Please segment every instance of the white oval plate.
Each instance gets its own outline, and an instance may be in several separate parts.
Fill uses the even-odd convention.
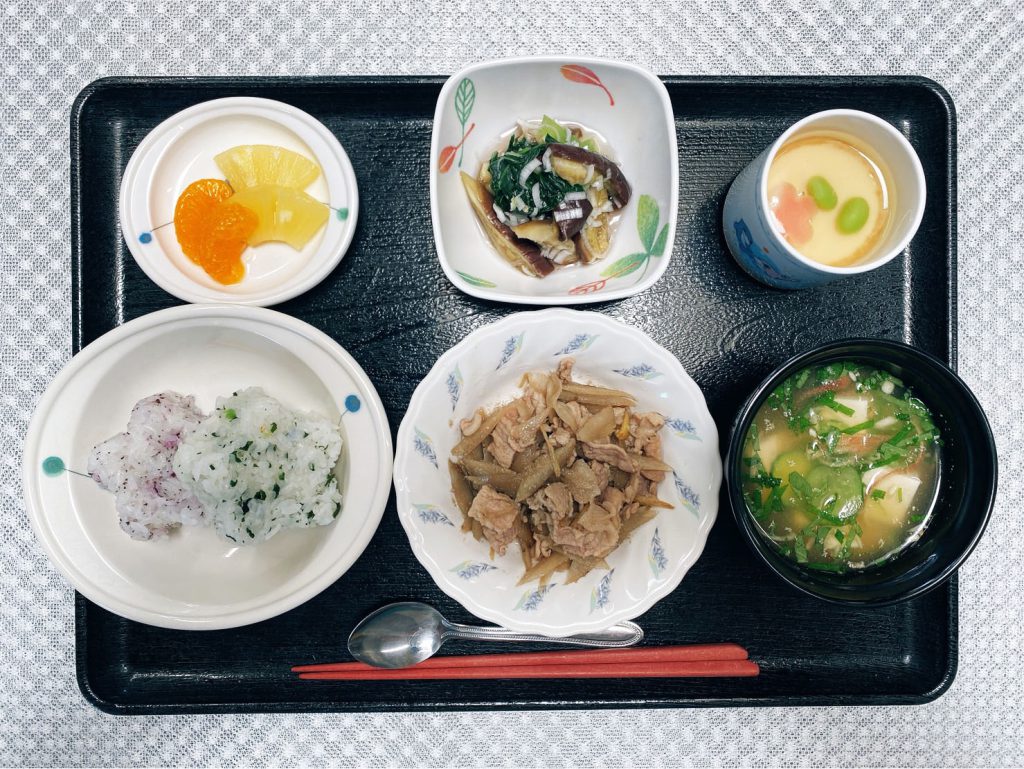
[[[447,278],[462,291],[481,298],[520,304],[568,305],[620,299],[649,288],[664,274],[670,260],[677,218],[679,165],[673,109],[666,87],[654,74],[633,64],[581,57],[534,56],[485,62],[467,67],[447,80],[438,97],[432,135],[430,165],[431,215],[438,257]],[[521,273],[498,254],[488,240],[474,215],[459,176],[461,170],[475,177],[482,162],[489,157],[502,134],[514,128],[517,120],[539,119],[546,114],[558,120],[582,124],[604,136],[634,191],[630,202],[624,207],[607,256],[591,265],[560,268],[541,280]],[[457,150],[450,164],[441,162],[443,152],[447,161],[452,148]]]
[[[640,331],[599,313],[552,309],[512,315],[476,331],[442,356],[415,391],[398,433],[395,468],[398,513],[416,556],[442,590],[478,617],[520,631],[558,636],[597,630],[640,615],[675,588],[699,556],[716,515],[721,472],[717,431],[700,390],[675,357]],[[576,359],[575,375],[579,380],[624,389],[636,395],[639,409],[661,412],[668,420],[662,436],[665,459],[677,471],[659,487],[659,496],[675,505],[641,527],[607,559],[613,570],[593,572],[573,585],[560,584],[565,577],[559,574],[548,586],[516,585],[524,570],[517,544],[510,546],[505,556],[490,560],[489,546],[460,531],[461,515],[454,502],[446,463],[450,449],[459,438],[458,422],[482,406],[491,407],[516,395],[520,378],[529,371],[552,371],[564,356]]]
[[[175,114],[147,134],[128,162],[121,184],[119,204],[121,231],[132,255],[142,270],[160,287],[184,301],[200,303],[216,302],[268,306],[293,298],[320,283],[339,263],[353,239],[358,216],[358,194],[355,173],[343,148],[334,135],[313,116],[284,103],[261,98],[231,97],[201,103]],[[333,208],[325,227],[299,252],[284,243],[271,242],[247,248],[242,257],[246,265],[246,276],[239,283],[227,286],[216,282],[182,252],[172,225],[177,198],[190,183],[203,178],[224,178],[213,158],[222,151],[241,144],[272,144],[288,148],[316,161],[323,173],[304,191]]]
[[[392,452],[389,424],[377,393],[360,366],[332,339],[305,323],[268,309],[193,305],[152,313],[115,329],[83,349],[54,380],[38,404],[27,434],[23,463],[24,487],[31,524],[53,563],[82,595],[116,614],[147,624],[180,629],[221,629],[248,624],[276,616],[308,600],[335,582],[362,553],[380,522],[391,484]],[[313,411],[341,422],[344,447],[337,474],[344,498],[342,513],[331,526],[283,531],[263,544],[240,547],[223,540],[210,528],[183,527],[163,540],[136,541],[120,530],[113,497],[88,478],[59,470],[60,465],[81,473],[93,446],[125,428],[132,406],[142,397],[168,389],[196,396],[199,408],[210,411],[217,397],[248,386],[259,386],[291,408]]]

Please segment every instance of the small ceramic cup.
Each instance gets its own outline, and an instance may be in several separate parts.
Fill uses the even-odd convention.
[[[907,139],[888,122],[872,114],[848,109],[834,109],[813,114],[797,122],[787,130],[739,174],[732,184],[726,198],[723,213],[723,226],[727,245],[740,266],[756,280],[777,288],[796,289],[821,285],[843,277],[869,271],[886,264],[902,252],[916,232],[923,216],[926,198],[925,178],[919,158]],[[821,131],[838,131],[852,135],[871,147],[889,172],[889,179],[896,193],[892,221],[887,232],[870,257],[850,266],[829,266],[804,257],[782,236],[773,224],[768,197],[768,171],[780,148],[794,136]]]

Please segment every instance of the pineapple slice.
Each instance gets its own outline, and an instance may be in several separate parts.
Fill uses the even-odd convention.
[[[324,225],[329,217],[329,207],[301,191],[278,185],[259,185],[239,190],[228,200],[254,212],[260,221],[248,240],[249,245],[256,245],[269,241],[282,241],[300,251]]]
[[[260,185],[273,185],[302,190],[318,178],[321,169],[315,162],[293,151],[275,145],[239,145],[231,148],[215,156],[215,161],[229,183],[236,191]]]

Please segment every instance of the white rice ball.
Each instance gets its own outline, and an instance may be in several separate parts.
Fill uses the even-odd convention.
[[[338,426],[319,415],[291,410],[258,388],[249,388],[219,399],[214,413],[186,434],[173,460],[174,471],[189,485],[207,513],[208,520],[224,538],[242,544],[265,541],[284,528],[329,525],[341,512],[342,498],[334,472],[343,445]]]

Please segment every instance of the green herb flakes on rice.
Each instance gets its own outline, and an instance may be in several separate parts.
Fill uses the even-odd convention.
[[[290,410],[255,386],[218,399],[215,411],[185,435],[172,462],[176,473],[191,486],[219,535],[241,544],[265,541],[284,528],[320,526],[329,524],[340,514],[342,499],[334,472],[343,444],[337,425],[315,414]]]

